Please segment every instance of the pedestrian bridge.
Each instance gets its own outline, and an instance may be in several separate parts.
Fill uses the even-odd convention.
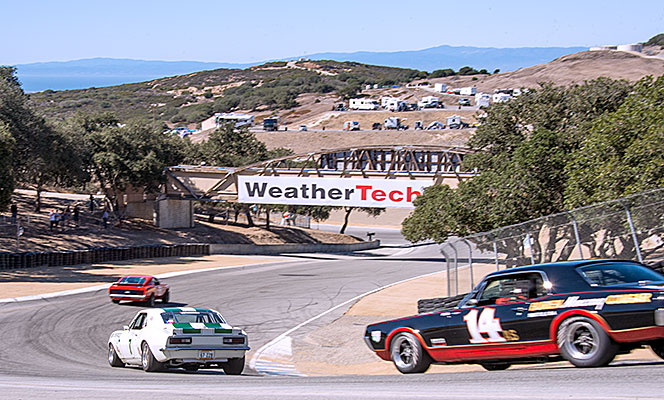
[[[289,187],[283,188],[266,189],[270,194],[277,193],[278,200],[252,200],[251,203],[275,204],[314,204],[305,202],[295,191],[295,186],[302,185],[302,191],[306,191],[305,182],[311,185],[312,196],[321,191],[321,187],[329,183],[328,200],[338,193],[342,197],[334,183],[345,182],[338,178],[368,179],[392,182],[389,190],[374,187],[372,192],[369,186],[356,186],[357,191],[352,194],[366,200],[397,200],[396,207],[403,205],[415,189],[398,187],[408,182],[393,182],[399,180],[408,180],[414,185],[445,184],[455,188],[460,181],[476,176],[477,172],[464,166],[464,157],[470,152],[467,148],[459,147],[405,145],[401,146],[372,146],[326,150],[311,153],[287,156],[236,168],[201,165],[197,166],[172,166],[165,169],[166,181],[156,206],[158,225],[164,227],[180,227],[193,226],[193,201],[216,202],[238,202],[238,180],[260,177],[275,177],[274,181],[287,182]],[[390,207],[389,201],[375,202],[367,207]],[[344,189],[346,198],[353,189]],[[290,199],[288,195],[289,188],[293,190]]]
[[[165,169],[167,179],[161,198],[203,201],[237,201],[237,177],[243,175],[250,175],[292,177],[294,181],[299,177],[395,179],[426,180],[455,187],[459,181],[475,176],[477,172],[464,167],[463,160],[470,150],[460,147],[426,146],[370,146],[359,148],[336,149],[304,154],[287,156],[237,168],[206,166],[172,166]]]

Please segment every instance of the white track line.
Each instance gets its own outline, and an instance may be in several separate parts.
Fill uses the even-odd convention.
[[[440,270],[435,272],[429,273],[413,277],[389,284],[372,290],[352,298],[329,309],[301,323],[281,334],[271,341],[264,345],[255,352],[250,361],[250,368],[256,370],[256,364],[259,360],[260,356],[270,347],[297,330],[310,323],[348,304],[356,301],[364,297],[389,287],[410,281],[419,278],[433,275],[441,272]]]

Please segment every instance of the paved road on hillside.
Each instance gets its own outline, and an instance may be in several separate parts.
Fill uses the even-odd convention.
[[[201,398],[265,399],[284,398],[308,399],[313,398],[392,398],[413,399],[421,395],[428,398],[505,399],[568,398],[597,399],[626,398],[629,393],[644,398],[659,398],[664,389],[662,364],[627,366],[586,370],[571,368],[543,368],[485,373],[450,374],[429,374],[417,376],[284,377],[261,376],[250,370],[242,376],[226,376],[215,370],[188,373],[181,371],[148,374],[136,368],[109,368],[106,358],[106,341],[111,331],[127,324],[140,307],[111,304],[103,291],[42,300],[0,305],[0,399],[47,397],[51,399],[116,398],[129,396],[144,398],[181,398],[192,395]],[[251,348],[256,349],[290,328],[334,306],[375,288],[411,277],[441,270],[437,245],[409,248],[391,248],[351,255],[293,255],[281,263],[207,272],[165,279],[172,287],[174,305],[207,306],[220,310],[233,325],[242,327],[249,333]]]

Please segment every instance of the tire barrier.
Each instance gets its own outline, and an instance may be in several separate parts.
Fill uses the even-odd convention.
[[[94,248],[83,250],[70,250],[54,252],[23,252],[19,253],[5,252],[0,252],[0,270],[19,269],[46,266],[65,266],[137,259],[168,257],[180,257],[206,255],[210,255],[210,244],[170,244],[168,245],[156,245],[128,246],[108,248]]]
[[[452,309],[468,294],[466,293],[455,296],[440,298],[422,299],[418,300],[418,314],[431,313],[444,311]]]

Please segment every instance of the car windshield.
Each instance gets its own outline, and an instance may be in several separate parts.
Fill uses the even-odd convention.
[[[218,313],[209,310],[207,311],[171,311],[162,313],[161,316],[165,323],[226,323],[222,316]]]
[[[123,277],[118,282],[119,284],[138,285],[142,285],[145,283],[146,279],[141,277]]]
[[[577,268],[577,269],[584,279],[592,286],[608,286],[644,282],[642,283],[664,281],[664,276],[646,267],[637,264],[621,263],[610,263],[584,266]]]

